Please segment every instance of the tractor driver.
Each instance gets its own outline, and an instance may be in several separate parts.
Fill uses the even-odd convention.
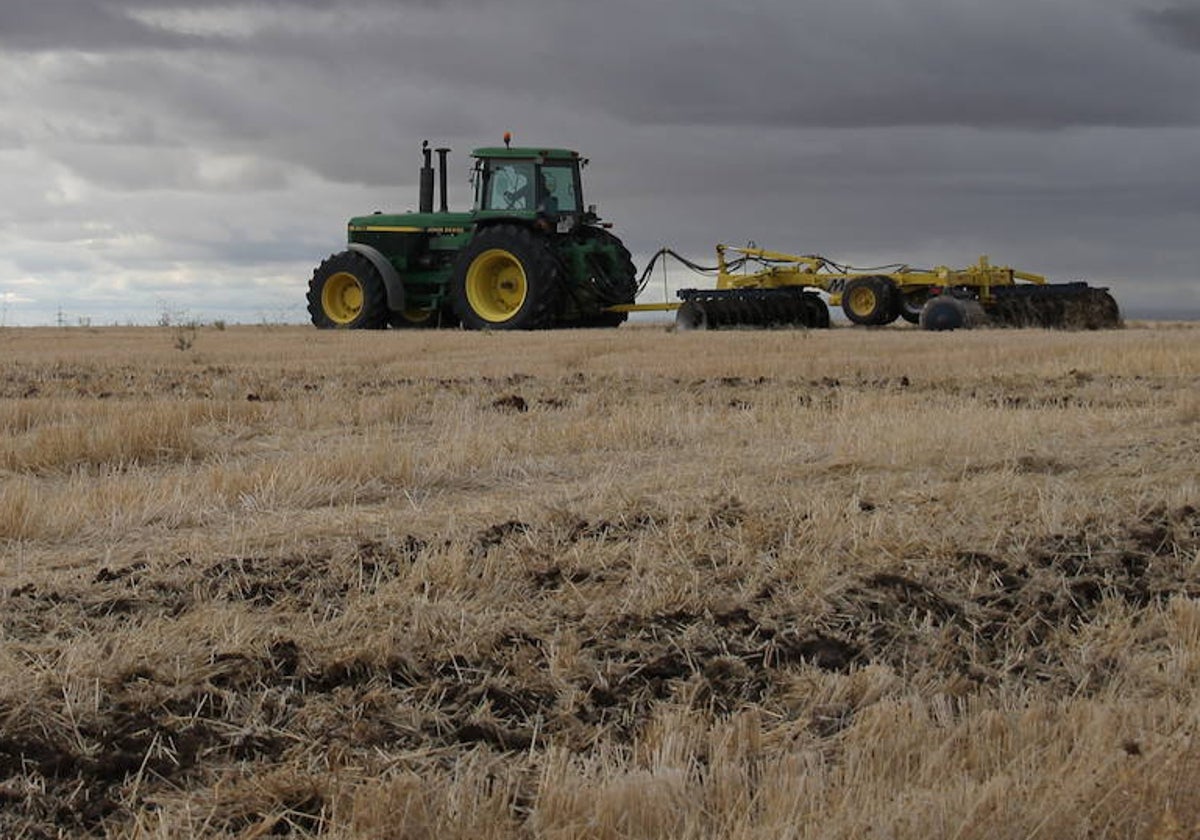
[[[537,209],[540,213],[550,216],[558,216],[558,201],[555,194],[556,182],[553,175],[543,171],[539,175],[540,188]]]
[[[538,176],[538,187],[536,199],[536,209],[541,213],[548,215],[558,215],[558,202],[554,193],[556,186],[556,182],[552,174],[539,171]],[[518,188],[503,193],[504,198],[508,209],[525,209],[531,197],[532,180],[522,173],[518,175],[514,166],[509,172],[509,177],[515,180],[519,177],[523,182]]]

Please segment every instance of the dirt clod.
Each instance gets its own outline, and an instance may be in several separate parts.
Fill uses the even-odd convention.
[[[497,411],[517,413],[526,413],[529,409],[529,405],[525,398],[516,394],[511,394],[496,399],[490,404],[491,408]]]

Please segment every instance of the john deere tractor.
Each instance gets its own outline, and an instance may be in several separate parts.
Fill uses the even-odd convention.
[[[360,216],[348,221],[348,249],[327,258],[314,272],[306,295],[312,322],[319,328],[369,329],[444,326],[502,330],[565,327],[618,326],[628,314],[607,310],[610,306],[633,303],[638,283],[628,250],[596,215],[595,206],[584,208],[580,170],[588,162],[573,150],[511,147],[508,134],[504,146],[475,149],[472,173],[475,206],[468,212],[447,211],[447,149],[437,149],[441,207],[434,213],[434,172],[429,144],[424,143],[417,212]]]

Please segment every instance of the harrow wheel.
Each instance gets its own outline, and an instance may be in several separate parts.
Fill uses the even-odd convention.
[[[953,330],[965,327],[967,323],[966,311],[963,302],[951,296],[940,296],[932,299],[924,306],[920,318],[920,324],[923,329],[930,331],[944,331]]]
[[[889,324],[897,318],[900,312],[900,294],[893,282],[888,277],[876,276],[854,278],[847,283],[842,296],[842,308],[848,319],[860,325],[875,326]]]
[[[988,318],[977,299],[961,298],[946,294],[931,298],[924,306],[920,318],[920,325],[922,329],[930,331],[949,331],[959,329],[968,329],[988,324]]]
[[[702,303],[694,301],[685,301],[676,312],[675,321],[675,331],[707,330],[709,325],[707,314]]]
[[[480,231],[459,254],[452,276],[452,296],[455,312],[468,329],[535,329],[551,326],[555,320],[561,289],[560,271],[546,243],[526,229],[511,225],[499,225]]]
[[[907,322],[913,324],[919,324],[923,308],[930,298],[928,289],[917,289],[910,291],[901,291],[898,297],[898,315]]]
[[[997,300],[993,306],[994,320],[1002,326],[1093,330],[1121,327],[1120,308],[1106,289],[1091,287],[1081,281],[1073,283],[1003,287],[993,290]]]
[[[309,313],[313,324],[320,328],[361,329],[380,329],[386,326],[388,318],[386,292],[383,280],[375,266],[363,255],[353,251],[345,251],[328,257],[313,273],[307,295]]]
[[[759,328],[782,327],[797,327],[823,329],[830,327],[829,308],[815,292],[805,290],[799,287],[772,289],[680,290],[677,294],[684,301],[676,313],[675,330],[680,331],[746,327]]]

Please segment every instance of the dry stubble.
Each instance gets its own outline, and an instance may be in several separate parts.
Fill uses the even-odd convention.
[[[553,334],[319,333],[306,328],[203,330],[185,353],[161,330],[7,330],[0,373],[0,596],[4,612],[0,667],[0,827],[9,835],[97,834],[508,837],[983,837],[1186,836],[1197,828],[1195,695],[1200,669],[1200,453],[1196,442],[1200,352],[1195,330],[1136,327],[1113,333],[984,332],[934,336],[900,329],[671,335],[654,328]]]

